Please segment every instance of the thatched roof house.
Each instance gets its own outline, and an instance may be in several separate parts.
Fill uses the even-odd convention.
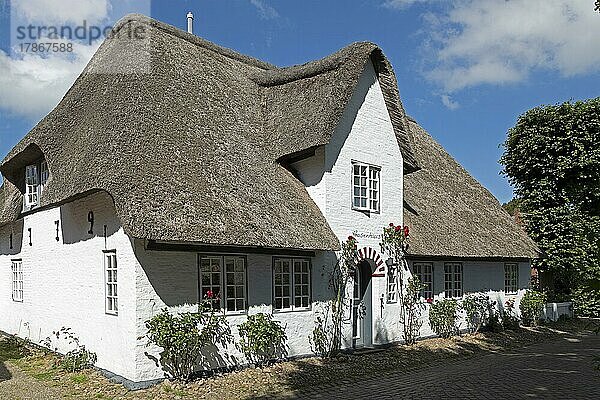
[[[130,24],[149,28],[148,50],[152,67],[148,74],[108,74],[106,64],[128,63],[140,51],[125,40],[107,40],[57,107],[46,117],[6,156],[0,168],[5,178],[1,222],[15,221],[21,212],[22,176],[14,172],[44,153],[53,176],[46,187],[41,206],[60,204],[90,191],[103,190],[111,195],[126,232],[133,237],[229,245],[323,249],[337,249],[339,244],[325,220],[301,184],[278,162],[297,153],[328,143],[351,96],[366,62],[372,59],[378,68],[407,172],[418,168],[408,142],[407,129],[394,75],[389,63],[379,48],[371,43],[357,43],[321,60],[290,68],[279,68],[223,48],[163,23],[140,15],[128,15],[115,26],[116,31]]]
[[[145,74],[110,73],[139,56],[140,44],[116,39],[106,41],[57,107],[12,149],[0,166],[5,181],[1,196],[0,224],[16,220],[21,214],[23,187],[22,167],[43,154],[52,173],[41,202],[42,208],[60,204],[94,191],[107,191],[114,199],[116,210],[126,233],[137,238],[228,245],[328,250],[339,248],[338,240],[303,186],[284,166],[299,154],[328,143],[350,99],[366,63],[372,61],[375,66],[404,161],[406,199],[414,213],[406,211],[407,223],[415,228],[413,250],[418,254],[463,256],[532,257],[534,247],[522,231],[514,227],[494,199],[413,122],[407,119],[399,98],[396,79],[389,62],[377,45],[357,42],[321,60],[283,69],[226,49],[168,25],[141,15],[128,15],[115,26],[116,32],[126,26],[145,26],[149,35],[145,44],[152,68]]]

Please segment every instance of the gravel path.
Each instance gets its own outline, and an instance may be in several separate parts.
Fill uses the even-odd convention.
[[[58,399],[63,398],[61,391],[48,385],[48,383],[38,380],[27,375],[14,366],[4,362],[0,362],[0,399],[5,400],[35,400]]]

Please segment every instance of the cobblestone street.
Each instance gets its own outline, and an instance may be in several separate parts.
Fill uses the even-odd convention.
[[[600,399],[600,371],[594,369],[594,357],[600,357],[600,335],[570,335],[555,341],[541,343],[510,352],[493,354],[427,367],[403,374],[391,373],[357,382],[344,382],[337,386],[316,388],[300,393],[288,394],[287,398],[306,399],[399,399],[403,398],[420,399],[529,399],[533,398],[548,399]]]

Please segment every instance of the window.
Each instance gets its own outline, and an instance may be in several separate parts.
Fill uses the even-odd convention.
[[[23,302],[23,281],[22,260],[12,260],[11,270],[12,272],[12,301]]]
[[[274,309],[279,310],[306,309],[310,307],[310,261],[307,259],[290,259],[274,258],[273,279],[273,287]]]
[[[518,290],[518,266],[516,263],[504,264],[504,289],[505,293],[516,293]]]
[[[457,297],[462,297],[463,293],[462,280],[462,273],[463,271],[461,263],[445,263],[444,268],[445,286],[444,286],[446,298]]]
[[[30,207],[38,204],[38,195],[39,183],[38,170],[37,165],[30,165],[26,167],[26,187],[25,204]]]
[[[117,259],[115,251],[104,252],[105,262],[105,276],[106,304],[105,309],[106,313],[115,315],[118,314],[118,303],[117,280],[118,282],[117,273]]]
[[[397,296],[398,298],[397,289],[397,268],[393,267],[389,267],[388,270],[387,293],[387,303],[393,303],[397,302]]]
[[[26,166],[25,173],[25,191],[24,202],[26,207],[31,208],[38,205],[40,196],[49,178],[49,169],[46,161],[43,160],[38,163]]]
[[[49,177],[49,172],[47,164],[45,160],[40,163],[40,193],[42,192],[45,185],[46,184]]]
[[[357,163],[353,163],[353,209],[362,210],[373,212],[379,212],[380,208],[380,176],[381,168],[369,165]]]
[[[211,297],[213,308],[217,310],[224,309],[228,312],[236,312],[238,313],[246,311],[246,261],[244,257],[240,256],[200,256],[200,291],[202,299]],[[225,290],[221,290],[224,284]]]
[[[426,299],[432,299],[434,295],[433,286],[433,263],[414,262],[413,265],[413,273],[425,287],[420,293],[420,297],[421,296]]]

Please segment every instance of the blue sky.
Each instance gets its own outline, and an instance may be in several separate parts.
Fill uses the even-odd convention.
[[[136,11],[185,29],[187,11],[195,14],[194,33],[216,43],[281,66],[297,64],[325,56],[352,42],[368,40],[379,44],[395,68],[405,110],[436,138],[458,161],[502,202],[510,200],[512,191],[505,178],[499,175],[500,144],[519,115],[528,109],[540,105],[600,96],[600,14],[594,12],[594,0],[507,0],[463,0],[452,2],[433,0],[357,0],[353,1],[227,0],[173,0],[165,1],[133,0],[62,0],[13,0],[10,8],[7,0],[0,0],[0,152],[4,156],[61,98],[99,44],[86,45],[80,42],[75,53],[68,56],[52,55],[43,57],[18,54],[10,37],[17,23],[78,23],[82,20],[101,25],[112,24],[127,12]]]

